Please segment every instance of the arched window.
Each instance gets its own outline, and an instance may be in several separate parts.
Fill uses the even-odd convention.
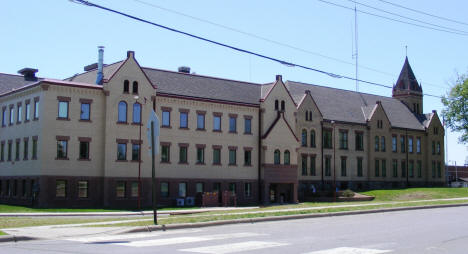
[[[124,81],[123,92],[125,93],[129,93],[129,81],[127,80]]]
[[[310,134],[310,146],[312,147],[316,147],[315,131],[313,129]]]
[[[126,123],[127,121],[127,103],[123,101],[120,101],[118,105],[118,122],[122,122]]]
[[[133,104],[133,123],[141,123],[141,104],[137,102]]]
[[[132,91],[133,94],[138,94],[138,83],[139,82],[135,81],[133,82]]]
[[[275,100],[275,110],[278,110],[279,109],[279,105],[278,100]]]
[[[285,102],[283,99],[281,102],[281,111],[285,111]]]
[[[304,128],[304,130],[302,130],[301,141],[301,145],[304,147],[308,146],[307,145],[307,132]]]
[[[280,152],[278,149],[274,151],[274,163],[275,165],[279,165],[280,163]]]
[[[286,150],[284,153],[284,165],[290,165],[290,154],[289,150]]]
[[[305,120],[308,121],[309,121],[309,111],[306,111],[305,114]]]

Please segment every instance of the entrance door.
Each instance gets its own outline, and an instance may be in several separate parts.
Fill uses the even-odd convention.
[[[277,190],[276,192],[277,187],[276,184],[270,184],[269,191],[269,197],[270,203],[276,203],[277,201]]]

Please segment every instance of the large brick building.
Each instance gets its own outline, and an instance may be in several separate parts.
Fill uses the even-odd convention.
[[[138,194],[138,169],[141,165],[142,188],[142,207],[151,205],[151,160],[146,139],[140,139],[140,126],[145,137],[147,119],[152,108],[161,119],[160,148],[156,168],[158,204],[172,204],[177,197],[195,196],[199,192],[235,191],[239,204],[252,204],[260,202],[295,202],[306,197],[315,189],[330,189],[335,178],[338,187],[352,189],[442,185],[444,181],[444,130],[435,111],[423,115],[423,93],[406,58],[400,75],[393,89],[392,98],[283,80],[279,74],[271,84],[257,84],[192,74],[188,68],[180,68],[177,72],[141,67],[135,59],[134,52],[129,51],[125,60],[107,65],[93,65],[85,67],[85,72],[65,80],[37,78],[35,69],[25,68],[20,71],[21,75],[0,74],[0,107],[2,115],[0,133],[0,199],[2,203],[36,205],[44,207],[60,206],[79,207],[99,206],[114,207],[135,207]]]

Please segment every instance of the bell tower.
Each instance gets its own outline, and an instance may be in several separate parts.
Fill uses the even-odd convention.
[[[393,88],[392,93],[392,97],[397,99],[404,103],[413,113],[418,114],[422,114],[423,108],[423,93],[421,85],[418,83],[410,65],[407,57],[406,56],[404,64],[397,81]]]

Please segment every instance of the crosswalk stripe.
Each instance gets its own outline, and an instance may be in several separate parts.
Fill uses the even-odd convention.
[[[134,233],[122,234],[110,235],[106,235],[87,237],[68,238],[64,240],[82,242],[86,243],[93,242],[113,241],[118,240],[124,240],[140,238],[151,237],[171,235],[177,234],[194,233],[202,231],[203,230],[197,229],[189,229],[187,230],[167,231],[163,232],[161,231],[156,232]]]
[[[343,247],[338,247],[340,248],[336,248],[330,249],[317,251],[306,253],[309,254],[376,254],[387,253],[391,251],[392,250],[387,250],[369,249],[361,248]]]
[[[238,252],[255,250],[267,248],[278,247],[288,245],[287,243],[270,242],[258,241],[248,241],[244,242],[228,244],[209,246],[185,249],[181,249],[177,251],[192,252],[198,253],[215,254],[224,254]]]
[[[158,246],[178,244],[190,243],[206,241],[227,239],[247,237],[252,237],[261,235],[265,234],[249,233],[234,233],[230,234],[226,234],[208,235],[203,236],[185,237],[179,237],[160,239],[156,239],[136,241],[117,243],[116,244],[124,246],[135,247],[141,247]]]

